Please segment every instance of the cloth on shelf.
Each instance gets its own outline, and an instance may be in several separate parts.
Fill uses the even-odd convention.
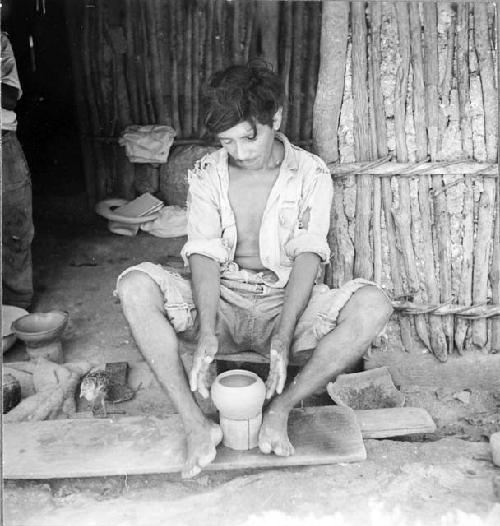
[[[119,144],[125,147],[126,154],[130,162],[135,163],[150,163],[154,164],[167,162],[170,148],[172,146],[176,132],[173,128],[165,125],[130,125],[125,128],[119,140]]]

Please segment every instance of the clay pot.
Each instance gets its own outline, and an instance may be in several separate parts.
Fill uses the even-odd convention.
[[[226,447],[240,451],[252,449],[258,445],[258,435],[262,421],[262,407],[265,397],[266,390],[263,381],[255,373],[239,369],[234,369],[218,375],[211,387],[212,400],[220,413],[220,426],[223,433],[223,442]]]
[[[252,418],[261,413],[263,404],[265,397],[265,385],[258,375],[252,372],[238,369],[228,371],[217,376],[211,388],[211,394],[213,402],[222,415],[227,418],[235,420],[246,420]]]

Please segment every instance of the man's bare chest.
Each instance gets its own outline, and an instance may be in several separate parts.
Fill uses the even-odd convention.
[[[258,233],[265,208],[270,194],[278,174],[278,170],[264,174],[259,178],[240,175],[230,178],[229,191],[229,200],[234,213],[239,234],[253,232]]]

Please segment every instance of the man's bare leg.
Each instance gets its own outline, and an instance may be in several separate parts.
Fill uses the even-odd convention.
[[[167,393],[180,415],[187,438],[187,457],[182,473],[182,477],[192,477],[199,473],[202,468],[214,460],[216,453],[216,447],[223,437],[220,427],[206,418],[197,404],[189,387],[183,366],[178,353],[178,340],[174,330],[164,315],[164,302],[162,293],[156,283],[145,273],[138,271],[131,271],[120,279],[117,287],[124,314],[129,324],[140,351],[148,363],[162,387]]]
[[[264,416],[259,436],[259,448],[266,454],[273,452],[281,457],[293,454],[294,450],[288,438],[287,427],[289,412],[297,403],[324,386],[334,378],[354,365],[363,355],[371,343],[381,331],[392,313],[392,306],[383,293],[373,286],[366,286],[354,293],[339,315],[336,329],[321,339],[308,362],[285,391],[273,399]]]

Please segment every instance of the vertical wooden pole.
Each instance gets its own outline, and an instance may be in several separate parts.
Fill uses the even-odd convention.
[[[292,105],[290,109],[290,135],[293,140],[299,140],[300,136],[300,132],[303,102],[304,103],[302,87],[303,76],[302,67],[303,66],[302,57],[304,42],[304,24],[305,8],[303,2],[293,2],[293,43],[292,66]]]
[[[184,38],[185,73],[184,80],[184,123],[183,128],[185,137],[189,138],[193,136],[193,97],[192,74],[192,59],[193,37],[193,32],[192,17],[193,5],[191,2],[187,2],[185,6],[182,6],[182,10],[186,21],[186,28]]]
[[[170,45],[169,49],[170,53],[171,77],[171,105],[172,103],[171,113],[173,126],[176,131],[178,136],[182,134],[179,113],[179,102],[178,79],[178,51],[176,35],[176,31],[177,27],[176,22],[176,7],[175,2],[169,0],[168,5],[169,26],[170,40]]]
[[[468,159],[473,159],[472,126],[471,128],[470,105],[469,68],[469,15],[470,7],[468,3],[457,5],[456,44],[456,71],[458,98],[460,119],[460,128],[462,143],[462,149]]]
[[[396,74],[395,109],[396,157],[399,162],[408,162],[405,127],[406,123],[406,102],[408,87],[408,80],[410,61],[410,33],[408,4],[396,2],[395,6],[398,25],[400,61]],[[397,209],[393,209],[393,214],[399,235],[399,245],[403,257],[406,282],[411,296],[419,292],[419,279],[412,241],[411,226],[411,213],[410,183],[407,177],[400,177],[398,182],[399,192],[399,205]],[[411,320],[415,325],[418,336],[428,348],[429,340],[426,321],[423,316],[416,316]],[[415,351],[416,347],[412,340],[412,345],[407,351]]]
[[[432,161],[437,160],[438,152],[438,77],[439,73],[437,43],[437,5],[433,3],[425,3],[424,7],[425,45],[425,69],[427,110],[426,114],[429,150]],[[449,220],[446,202],[446,195],[443,189],[443,177],[435,174],[432,178],[433,189],[439,192],[434,201],[434,219],[435,235],[438,241],[438,251],[437,255],[440,281],[440,301],[449,301],[451,293],[451,270],[449,237],[446,233],[449,229]],[[451,316],[443,317],[442,324],[444,333],[447,339],[447,346],[451,349],[453,338],[453,320]],[[440,361],[447,360],[447,353],[440,347],[433,350]]]
[[[381,31],[382,11],[380,3],[370,3],[369,8],[371,23],[370,60],[369,65],[371,90],[370,95],[372,150],[376,157],[385,157],[387,153],[386,119],[381,88],[381,73],[380,69],[381,55]],[[374,265],[374,279],[375,283],[381,283],[383,262],[382,253],[382,231],[381,227],[382,183],[381,178],[375,177],[373,181],[373,243]],[[393,251],[396,247],[389,247]]]
[[[287,2],[283,4],[284,18],[283,22],[285,35],[284,48],[284,56],[282,74],[282,79],[284,87],[284,103],[281,129],[286,133],[289,119],[290,95],[290,74],[292,59],[293,22],[292,2]]]
[[[413,110],[415,130],[416,152],[416,161],[423,161],[427,158],[428,144],[426,129],[426,99],[424,79],[424,69],[422,49],[422,40],[421,23],[419,9],[417,4],[411,3],[410,9],[411,50],[413,75]],[[430,181],[429,176],[423,175],[418,177],[419,202],[423,251],[421,255],[424,267],[424,280],[428,302],[437,304],[439,300],[439,288],[436,278],[433,253],[434,249],[432,239],[432,216],[429,199]],[[429,343],[432,351],[441,361],[445,361],[447,357],[447,343],[442,328],[440,317],[429,315]]]
[[[469,17],[470,7],[468,3],[457,5],[456,46],[456,71],[462,151],[469,160],[473,158],[472,130],[470,112],[469,61]],[[461,279],[457,299],[458,303],[464,305],[472,305],[472,298],[473,260],[474,232],[474,213],[473,182],[471,178],[464,176],[463,225]],[[465,351],[467,334],[471,323],[464,318],[458,317],[455,321],[455,344],[457,351],[461,354]]]
[[[133,43],[134,39],[133,28],[133,17],[132,0],[125,0],[125,38],[127,49],[126,78],[130,96],[131,114],[133,123],[139,123],[138,93],[137,78],[135,72],[135,62],[136,60]]]
[[[352,48],[352,83],[354,123],[353,128],[355,155],[358,161],[370,160],[372,156],[368,117],[368,95],[367,82],[368,78],[367,59],[367,31],[364,2],[353,2],[351,8]],[[373,267],[369,231],[371,212],[372,184],[370,177],[359,176],[357,182],[355,231],[354,240],[355,249],[354,270],[354,276],[371,279],[373,274]]]
[[[261,35],[262,53],[264,59],[272,65],[274,71],[278,71],[278,44],[280,3],[275,1],[257,0],[256,5],[257,12],[256,14],[258,27]]]
[[[484,119],[484,130],[487,158],[491,162],[495,162],[497,158],[497,138],[498,113],[497,90],[494,84],[495,72],[493,66],[492,53],[488,38],[488,4],[474,4],[475,27],[474,38],[483,95]],[[477,230],[474,257],[473,303],[480,303],[488,299],[488,270],[490,258],[491,242],[493,234],[493,217],[495,208],[496,192],[496,185],[494,180],[485,177],[483,181],[483,190],[480,198]],[[472,328],[472,342],[477,348],[485,349],[487,342],[487,321],[483,319],[474,322]]]
[[[319,1],[306,4],[306,8],[309,12],[309,22],[307,32],[309,36],[310,44],[305,55],[306,66],[303,68],[306,72],[305,109],[301,126],[301,139],[308,140],[312,138],[313,114],[313,109],[318,77],[319,51],[319,45],[321,30],[321,14]]]
[[[317,88],[313,111],[313,150],[327,162],[338,162],[338,139],[337,132],[344,87],[347,43],[349,23],[349,2],[324,2],[323,7],[320,48],[320,59]],[[334,190],[331,214],[331,225],[329,237],[329,244],[332,250],[330,268],[333,275],[327,279],[333,287],[338,287],[352,277],[354,250],[349,234],[347,220],[344,210],[343,200],[344,196],[343,181],[334,179]]]

